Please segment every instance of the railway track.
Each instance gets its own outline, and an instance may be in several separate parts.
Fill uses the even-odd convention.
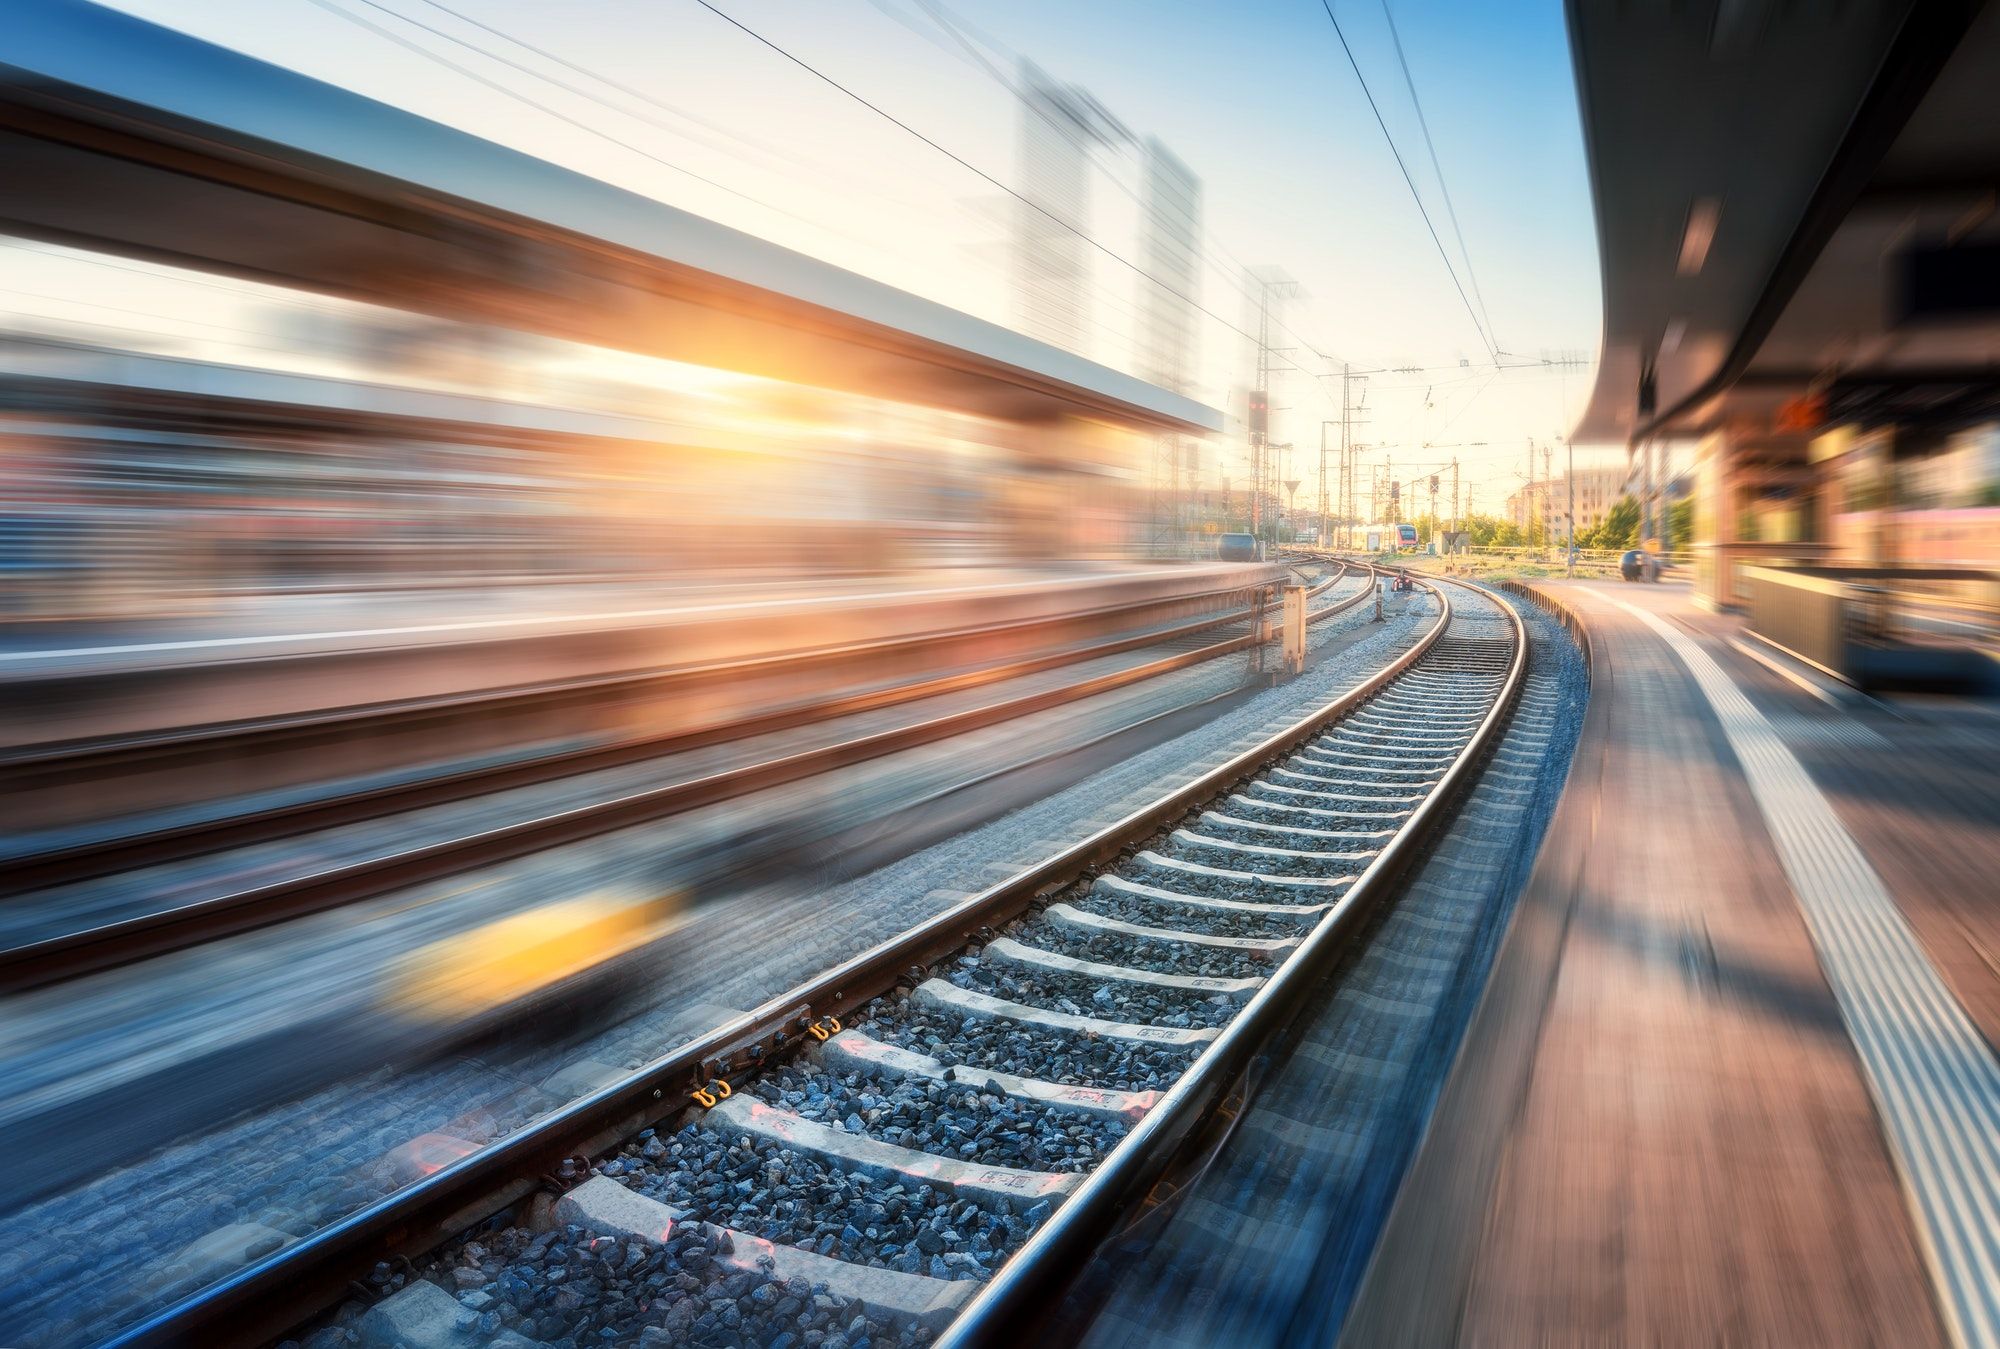
[[[423,1319],[485,1339],[511,1333],[531,1342],[673,1344],[725,1339],[784,1344],[1016,1343],[1096,1246],[1198,1140],[1262,1043],[1290,1018],[1440,820],[1501,732],[1526,668],[1525,630],[1515,613],[1478,588],[1452,585],[1437,622],[1414,648],[1348,695],[1107,829],[687,1046],[151,1318],[120,1338],[124,1344],[251,1342],[284,1332],[368,1273],[385,1299],[362,1315],[370,1335],[415,1337]],[[422,1270],[383,1261],[445,1244]],[[466,1229],[513,1205],[497,1226]]]
[[[0,928],[0,993],[26,990],[310,913],[354,903],[397,889],[740,797],[1130,686],[1262,644],[1271,634],[1258,606],[1250,607],[1080,649],[838,698],[699,731],[546,754],[533,759],[372,789],[302,807],[201,822],[112,844],[16,860],[7,903],[14,911]],[[246,848],[375,819],[585,776],[750,736],[794,730],[825,718],[864,715],[1130,652],[1144,657],[1080,678],[1043,682],[1042,687],[722,768],[616,790],[564,808],[520,811],[508,819],[350,853],[328,865],[319,849],[300,847],[298,861],[276,864],[258,855],[252,868],[187,885],[157,884],[135,899],[122,893],[100,897],[91,879],[120,867]],[[1368,596],[1367,588],[1310,612],[1314,623],[1349,609]],[[1361,564],[1337,564],[1309,593],[1322,597]]]

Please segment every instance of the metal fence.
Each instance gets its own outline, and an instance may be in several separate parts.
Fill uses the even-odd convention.
[[[1535,566],[1566,568],[1571,565],[1569,555],[1560,547],[1492,546],[1470,546],[1461,555],[1475,559]],[[1581,574],[1610,575],[1617,574],[1625,549],[1579,549],[1574,554],[1574,569]],[[1677,549],[1658,554],[1667,567],[1690,567],[1693,561],[1693,550]]]

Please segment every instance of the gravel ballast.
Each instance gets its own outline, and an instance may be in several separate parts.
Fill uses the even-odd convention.
[[[1077,908],[1105,917],[1138,924],[1218,936],[1257,938],[1291,938],[1303,935],[1322,914],[1320,910],[1301,907],[1296,915],[1260,913],[1196,907],[1108,890],[1095,890],[1073,902]],[[1185,973],[1178,969],[1167,972]]]
[[[736,1247],[727,1233],[692,1221],[677,1225],[664,1245],[638,1238],[594,1235],[572,1225],[538,1233],[517,1225],[452,1244],[430,1265],[429,1278],[460,1302],[460,1329],[470,1342],[489,1342],[509,1331],[548,1347],[619,1346],[665,1349],[669,1346],[814,1346],[818,1349],[881,1349],[928,1344],[931,1333],[870,1317],[861,1306],[802,1279],[779,1282],[763,1264],[754,1270],[731,1270],[721,1260]],[[303,1349],[325,1349],[354,1342],[350,1315],[306,1338]],[[385,1291],[402,1285],[405,1278],[382,1271],[374,1282]]]
[[[917,1077],[881,1079],[827,1071],[822,1064],[802,1063],[785,1066],[759,1080],[750,1090],[768,1102],[806,1118],[899,1146],[967,1161],[1033,1171],[1080,1172],[1095,1165],[1107,1145],[1123,1135],[1124,1129],[1090,1122],[1071,1112],[1061,1112],[982,1091],[974,1084]]]
[[[1032,921],[1013,935],[1026,944],[1081,960],[1140,969],[1158,973],[1234,978],[1267,976],[1276,963],[1255,953],[1229,948],[1201,947],[1179,942],[1134,938],[1112,933],[1090,933],[1060,926],[1044,918]],[[1156,912],[1151,925],[1160,926],[1161,915]]]
[[[1337,899],[1345,887],[1285,884],[1282,879],[1270,882],[1258,881],[1256,875],[1283,876],[1276,870],[1253,873],[1246,867],[1226,867],[1211,859],[1196,864],[1219,871],[1241,871],[1241,876],[1215,875],[1201,871],[1156,865],[1137,858],[1131,864],[1121,869],[1121,875],[1147,885],[1203,897],[1266,904],[1323,904]],[[1353,867],[1337,875],[1359,874],[1360,867]]]
[[[1136,984],[1098,980],[1067,973],[1033,969],[1001,961],[966,958],[956,962],[945,977],[959,987],[1032,1006],[1131,1023],[1187,1028],[1224,1026],[1241,1005],[1241,999],[1222,995],[1192,995]]]
[[[374,1160],[422,1131],[447,1130],[476,1140],[513,1131],[557,1102],[524,1094],[517,1109],[493,1111],[489,1128],[468,1130],[465,1121],[522,1084],[537,1084],[577,1057],[633,1068],[703,1029],[680,1018],[698,1004],[747,1008],[939,911],[938,892],[1043,857],[1158,794],[1160,783],[1211,765],[1346,688],[1405,649],[1434,619],[1436,604],[1422,595],[1389,597],[1386,623],[1373,623],[1366,603],[1308,629],[1313,665],[1303,677],[1255,694],[1178,735],[1057,782],[1039,798],[859,876],[835,874],[703,905],[673,942],[675,960],[705,973],[700,985],[678,979],[649,993],[650,1005],[589,1038],[551,1049],[524,1035],[481,1046],[480,1057],[455,1056],[346,1077],[285,1104],[227,1110],[190,1123],[180,1144],[161,1151],[155,1138],[103,1149],[91,1179],[9,1215],[17,1231],[61,1234],[0,1251],[0,1342],[47,1349],[104,1339],[180,1290],[161,1277],[183,1247],[230,1223],[260,1222],[300,1238],[390,1191]],[[298,1001],[307,976],[358,980],[348,915],[313,926],[290,925],[280,975],[256,983],[217,982],[207,970],[153,984],[144,1000],[149,1016],[174,1010],[176,1043],[203,1044],[229,1026],[269,1023]],[[962,767],[987,745],[1059,740],[1071,726],[1103,724],[1240,686],[1246,662],[1232,656],[1139,687],[938,748],[932,756]],[[538,901],[552,887],[581,888],[654,873],[664,830],[652,825],[523,861],[495,873],[480,903]],[[715,823],[698,811],[685,830],[699,852]],[[855,777],[907,778],[906,765],[884,763]],[[225,944],[247,958],[270,937],[253,935]],[[408,907],[412,896],[399,895],[384,906]],[[1326,600],[1352,592],[1345,581]]]
[[[687,1211],[693,1217],[773,1241],[860,1264],[947,1279],[986,1278],[997,1261],[1025,1240],[1052,1207],[1044,1202],[1024,1214],[990,1211],[916,1182],[886,1185],[777,1145],[690,1124],[656,1147],[631,1148],[599,1169],[641,1193]]]
[[[1294,840],[1298,846],[1285,850],[1268,838],[1257,840],[1255,846],[1273,850],[1253,852],[1195,840],[1178,840],[1163,854],[1173,859],[1214,868],[1262,875],[1294,877],[1342,877],[1356,875],[1368,862],[1359,849],[1328,858],[1309,855],[1320,850],[1305,846],[1308,840]]]
[[[996,1070],[1065,1084],[1103,1087],[1129,1091],[1164,1090],[1176,1080],[1197,1054],[1194,1048],[1055,1034],[1015,1023],[978,1017],[957,1018],[904,1004],[892,1015],[869,1023],[863,1028],[877,1038],[955,1065]]]
[[[1051,1211],[1046,1201],[1017,1214],[986,1209],[923,1180],[844,1171],[824,1140],[817,1155],[735,1132],[724,1111],[666,1134],[645,1133],[593,1169],[602,1177],[690,1214],[665,1247],[632,1238],[590,1238],[573,1228],[542,1234],[540,1250],[516,1235],[429,1269],[429,1278],[468,1303],[469,1327],[489,1338],[507,1330],[547,1344],[777,1344],[792,1349],[858,1349],[862,1345],[924,1343],[926,1334],[879,1323],[819,1285],[716,1267],[730,1238],[702,1222],[831,1258],[948,1281],[986,1279]],[[1080,1173],[1089,1169],[1124,1135],[1125,1123],[1010,1098],[977,1077],[979,1070],[1124,1091],[1166,1090],[1200,1049],[1058,1032],[921,1005],[900,991],[859,1010],[849,1023],[867,1035],[966,1071],[954,1079],[832,1069],[814,1054],[737,1083],[738,1105],[756,1099],[821,1127],[956,1161],[1028,1171]],[[1183,1029],[1223,1026],[1241,1006],[1240,997],[1160,988],[983,958],[976,950],[931,972],[958,988],[1075,1016]],[[1285,956],[1116,932],[1092,932],[1037,914],[1008,925],[1006,933],[1020,943],[1080,960],[1165,974],[1261,979]],[[1317,909],[1291,914],[1217,911],[1079,884],[1061,899],[1083,913],[1159,929],[1230,938],[1296,939],[1322,916]],[[1366,864],[1364,843],[1289,841],[1224,825],[1201,830],[1230,841],[1347,854],[1329,859],[1245,853],[1163,835],[1150,844],[1159,853],[1208,866],[1281,875],[1352,875]],[[1273,885],[1158,867],[1128,859],[1119,874],[1163,889],[1267,904],[1325,904],[1343,893],[1338,887]],[[1343,790],[1365,794],[1366,769],[1343,770]]]

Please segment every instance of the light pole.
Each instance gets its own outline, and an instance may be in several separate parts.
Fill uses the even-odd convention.
[[[1566,574],[1574,576],[1575,548],[1574,526],[1575,504],[1574,452],[1572,443],[1565,437],[1559,437],[1566,446],[1566,479],[1568,500],[1567,517]]]
[[[1460,466],[1458,458],[1454,455],[1449,464],[1452,474],[1452,533],[1459,533],[1463,522],[1460,510],[1459,472]],[[1449,448],[1454,449],[1487,447],[1488,442],[1468,442],[1446,443],[1424,442],[1423,449]],[[1464,514],[1471,515],[1469,499]]]
[[[1275,518],[1272,522],[1270,544],[1274,550],[1279,542],[1277,536],[1282,530],[1285,512],[1283,505],[1276,500],[1276,488],[1279,484],[1277,465],[1281,462],[1276,456],[1278,452],[1289,452],[1295,448],[1292,442],[1266,443],[1267,459],[1272,467],[1272,482]]]
[[[1339,420],[1322,420],[1319,468],[1319,485],[1320,545],[1322,549],[1331,548],[1331,540],[1327,475],[1327,428],[1343,425]],[[1345,474],[1345,450],[1343,446],[1341,472]]]

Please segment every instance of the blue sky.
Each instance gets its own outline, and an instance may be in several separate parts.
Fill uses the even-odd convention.
[[[520,147],[1001,322],[1012,317],[1005,262],[1006,198],[986,182],[687,0],[443,0],[452,9],[652,96],[643,104],[495,38],[420,0],[325,0],[348,16],[304,0],[115,0],[118,7]],[[1481,362],[1488,357],[1317,0],[1197,3],[1192,0],[949,0],[951,13],[993,41],[987,52],[1027,55],[1059,79],[1085,86],[1137,133],[1158,136],[1203,178],[1208,232],[1229,259],[1284,267],[1305,289],[1286,321],[1310,346],[1363,367]],[[1559,4],[1392,0],[1398,27],[1499,346],[1518,355],[1595,357],[1600,324],[1596,247],[1564,25]],[[1014,181],[1016,112],[1010,95],[964,56],[915,0],[715,0],[720,7],[1004,182]],[[1588,386],[1590,370],[1382,375],[1371,381],[1365,437],[1403,465],[1461,456],[1482,509],[1497,509],[1527,444],[1564,433]],[[1455,265],[1464,272],[1378,0],[1336,5],[1335,10]],[[1203,320],[1203,395],[1222,402],[1242,379],[1247,302],[1218,267],[1203,280],[1203,303],[1224,321]],[[1094,256],[1090,306],[1099,360],[1127,363],[1137,278],[1113,258]],[[1314,444],[1338,387],[1294,373],[1279,389],[1276,438]],[[1130,199],[1098,180],[1088,229],[1116,254],[1139,256]],[[599,128],[586,132],[371,32],[359,17]],[[584,99],[395,18],[415,18],[599,94]],[[1136,160],[1107,155],[1110,173],[1136,186]]]

